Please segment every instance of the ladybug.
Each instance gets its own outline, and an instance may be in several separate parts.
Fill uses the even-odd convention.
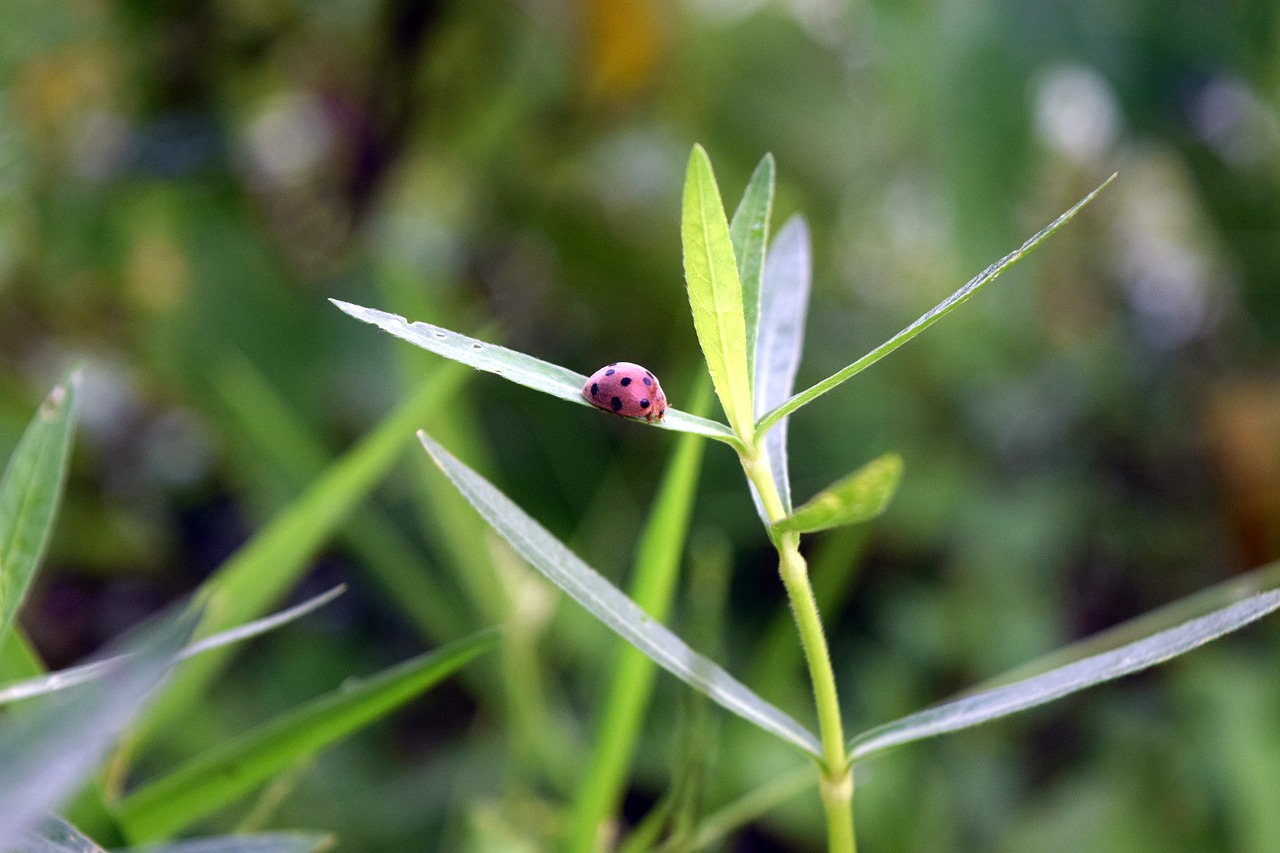
[[[662,420],[667,407],[665,396],[657,379],[652,372],[637,364],[626,362],[615,362],[599,369],[588,378],[582,388],[582,396],[593,405],[612,412],[622,417],[643,418],[650,422]]]

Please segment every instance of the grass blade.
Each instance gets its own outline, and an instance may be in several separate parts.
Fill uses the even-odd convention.
[[[611,816],[621,798],[626,771],[651,693],[655,673],[653,661],[633,646],[624,644],[619,650],[591,757],[579,783],[570,819],[571,835],[568,850],[594,851],[600,824]],[[663,622],[668,615],[677,584],[690,516],[698,485],[704,445],[700,437],[691,435],[682,437],[669,464],[641,538],[635,561],[631,593],[634,603],[655,619]],[[704,411],[709,396],[704,377],[694,409]]]
[[[752,692],[712,661],[699,654],[603,578],[491,484],[450,455],[424,432],[418,434],[429,454],[472,505],[527,562],[606,625],[669,672],[734,713],[817,757],[821,749],[815,737],[796,721]]]
[[[283,832],[241,836],[223,836],[188,840],[139,848],[131,848],[121,853],[319,853],[333,848],[335,843],[333,836],[322,834],[288,833]]]
[[[167,837],[242,796],[289,767],[381,717],[425,691],[488,648],[497,640],[496,631],[484,631],[403,663],[361,681],[349,683],[199,757],[170,774],[137,790],[122,801],[118,815],[127,835],[134,841],[155,841]]]
[[[708,156],[700,145],[695,145],[688,163],[682,209],[682,237],[685,273],[695,330],[717,393],[734,434],[745,443],[752,438],[753,408],[747,354],[742,290],[727,220]]]
[[[117,656],[60,670],[0,686],[0,705],[44,695],[77,686],[102,677],[114,671],[123,661]],[[298,619],[326,604],[346,590],[341,585],[291,608],[253,622],[207,637],[184,648],[176,657],[175,662],[183,661],[204,652],[249,639],[273,630]]]
[[[135,719],[152,693],[171,668],[176,655],[189,638],[200,615],[198,611],[186,611],[167,618],[145,631],[111,673],[95,682],[31,705],[5,717],[0,731],[0,850],[13,845],[83,784],[124,729]]]
[[[998,685],[924,710],[856,735],[850,742],[853,760],[860,760],[898,745],[966,728],[1043,704],[1077,691],[1154,666],[1236,630],[1280,608],[1280,562],[1242,578],[1175,603],[1047,658],[1053,668],[1038,675],[1019,677],[1026,669],[1019,671],[1011,684],[1006,676]]]
[[[820,492],[804,505],[773,525],[774,531],[804,533],[864,522],[881,514],[887,507],[897,489],[903,466],[901,457],[895,453],[889,453],[869,462],[851,474]]]
[[[424,322],[410,322],[398,315],[331,299],[336,306],[351,316],[376,326],[402,339],[447,358],[587,408],[596,409],[582,395],[580,390],[588,377],[568,369],[507,348],[485,342]],[[736,441],[734,433],[722,424],[668,407],[664,420],[650,424],[656,427],[699,434],[731,443]],[[640,418],[639,423],[649,423]]]
[[[761,317],[758,341],[754,350],[755,372],[755,404],[757,416],[785,401],[792,393],[802,352],[812,275],[812,258],[809,232],[806,220],[797,214],[785,224],[776,237],[765,261],[761,294]],[[764,435],[763,445],[785,512],[791,513],[792,503],[787,452],[787,418],[783,418],[775,429]],[[752,493],[762,520],[769,522],[753,486]]]
[[[211,634],[260,617],[301,577],[314,555],[404,452],[406,439],[441,399],[442,387],[429,380],[324,472],[300,498],[284,510],[233,555],[198,589],[197,598],[205,604],[208,615],[200,630]],[[229,650],[221,649],[202,655],[177,672],[148,713],[143,728],[175,720],[202,695],[228,659]]]
[[[772,154],[766,154],[755,169],[729,226],[729,231],[741,286],[748,359],[748,380],[754,388],[755,359],[750,357],[756,352],[757,331],[761,313],[761,284],[775,185],[775,163]]]
[[[993,264],[894,336],[847,367],[778,405],[761,418],[757,425],[757,434],[764,434],[784,417],[834,388],[886,356],[938,321],[971,297],[1035,248],[1068,221],[1114,179],[1113,175],[1096,189],[1023,244],[1020,248]]]
[[[232,358],[214,377],[216,391],[230,414],[231,424],[243,438],[235,446],[246,450],[252,447],[268,460],[268,470],[263,470],[258,455],[245,461],[260,478],[300,490],[332,461],[327,448],[304,420],[246,357]],[[439,570],[425,561],[400,528],[373,505],[358,508],[338,533],[339,541],[357,557],[360,565],[385,588],[388,600],[411,621],[431,646],[467,632],[465,613],[449,590],[437,580]],[[447,407],[458,400],[458,390],[471,374],[463,365],[447,363],[435,366],[441,373],[432,380],[446,385],[441,399]]]
[[[47,544],[65,483],[80,380],[79,373],[75,372],[51,391],[19,441],[0,479],[0,641],[5,637],[24,599]]]

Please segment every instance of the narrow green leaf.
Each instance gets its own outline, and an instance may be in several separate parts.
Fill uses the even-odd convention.
[[[324,471],[312,486],[226,561],[198,590],[197,599],[205,603],[208,615],[201,627],[202,634],[211,634],[262,616],[301,576],[316,553],[403,454],[406,440],[427,414],[440,404],[445,386],[429,379],[360,441]],[[197,702],[229,659],[229,649],[219,649],[196,658],[177,672],[147,714],[141,729],[179,719],[186,708]]]
[[[492,485],[449,454],[422,431],[418,434],[429,454],[472,505],[516,551],[536,569],[608,627],[668,671],[725,708],[816,757],[820,754],[820,745],[814,736],[796,721],[752,692],[712,661],[699,654],[604,579]]]
[[[45,672],[45,667],[27,638],[19,626],[13,626],[7,635],[0,639],[0,681],[7,682],[36,677]]]
[[[246,357],[232,358],[214,376],[214,387],[231,415],[231,426],[243,439],[234,443],[239,451],[255,450],[269,461],[268,470],[263,470],[257,454],[253,455],[254,472],[267,481],[283,484],[285,488],[301,489],[333,460],[325,445],[310,426]],[[358,558],[359,565],[384,586],[389,601],[409,618],[431,645],[465,633],[464,611],[439,579],[439,568],[428,563],[400,527],[373,505],[358,508],[338,533],[340,541]],[[464,380],[472,375],[463,364],[447,363],[433,366],[444,374],[435,380],[445,382],[442,400],[455,401]]]
[[[990,266],[948,297],[894,336],[844,369],[797,394],[771,410],[758,421],[755,434],[762,435],[772,428],[779,420],[839,385],[886,356],[952,311],[1029,253],[1069,220],[1116,177],[1114,175],[1046,227],[1025,242],[1021,247]]]
[[[761,313],[759,337],[754,350],[755,372],[755,404],[757,416],[784,401],[791,395],[802,352],[812,275],[810,239],[807,223],[801,215],[790,218],[775,238],[765,262],[761,295]],[[792,508],[787,445],[788,418],[783,418],[774,429],[765,435],[762,443],[784,510],[789,514]],[[751,490],[760,516],[767,526],[769,520],[753,484]]]
[[[104,849],[91,840],[70,823],[54,815],[46,815],[35,827],[27,832],[23,840],[5,853],[108,853]]]
[[[332,299],[336,306],[353,317],[376,326],[402,339],[447,358],[579,405],[595,409],[582,395],[581,390],[587,376],[531,356],[423,322],[409,322],[401,316]],[[663,420],[649,425],[684,432],[692,432],[730,443],[737,443],[733,432],[722,424],[669,407]],[[648,424],[643,419],[631,419]]]
[[[624,644],[619,650],[591,756],[579,783],[570,821],[572,835],[567,849],[588,852],[595,849],[600,824],[611,816],[621,798],[629,762],[652,691],[655,672],[653,661],[633,646]],[[683,435],[668,466],[641,537],[633,569],[632,601],[656,620],[665,622],[674,596],[692,508],[698,485],[704,445],[700,436]],[[705,377],[693,410],[702,411],[710,401]]]
[[[753,416],[751,387],[748,364],[742,290],[724,209],[707,154],[700,145],[695,145],[689,160],[683,197],[682,234],[685,273],[695,329],[717,394],[735,435],[744,442],[751,441]]]
[[[896,746],[973,726],[1058,699],[1068,694],[1157,665],[1238,629],[1280,608],[1280,562],[1252,574],[1183,600],[1046,658],[1055,667],[1038,675],[1026,677],[986,689],[907,716],[856,735],[849,743],[853,760],[861,760]],[[1224,601],[1234,602],[1195,616],[1191,614]],[[1069,663],[1061,662],[1081,654],[1088,655]],[[1176,619],[1175,627],[1161,627]]]
[[[334,836],[324,834],[282,832],[240,836],[225,836],[202,838],[129,849],[120,853],[319,853],[332,849],[335,845]]]
[[[65,483],[80,380],[78,370],[52,390],[27,428],[10,458],[0,482],[0,641],[5,637],[24,599],[48,541]]]
[[[100,678],[115,671],[121,662],[120,657],[112,657],[80,665],[6,684],[0,685],[0,705],[56,692]],[[276,629],[309,613],[329,602],[345,591],[345,586],[341,585],[291,608],[244,625],[207,637],[184,648],[177,656],[175,662],[183,661],[201,653],[246,640]]]
[[[755,359],[757,332],[761,310],[761,281],[765,260],[765,248],[768,242],[769,224],[775,186],[775,164],[772,154],[766,154],[755,169],[730,224],[729,231],[741,286],[748,359],[748,380],[754,388]]]
[[[417,696],[490,647],[498,636],[490,629],[448,645],[432,653],[409,660],[369,678],[344,684],[340,689],[304,705],[240,737],[230,740],[124,798],[119,808],[119,818],[129,838],[136,842],[161,840],[250,792],[277,774],[383,716]]]
[[[851,474],[820,492],[804,505],[773,525],[775,532],[807,533],[867,521],[879,515],[886,509],[896,490],[902,471],[902,458],[894,453],[889,453],[871,461]]]
[[[0,851],[14,845],[79,788],[98,765],[115,740],[134,719],[170,669],[178,652],[190,637],[201,613],[190,609],[161,620],[143,632],[109,674],[96,681],[20,709],[0,719],[0,837]]]

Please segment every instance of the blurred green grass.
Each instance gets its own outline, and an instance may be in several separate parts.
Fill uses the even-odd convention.
[[[778,158],[776,224],[803,210],[815,235],[815,285],[801,387],[832,372],[900,328],[1113,172],[1114,187],[1023,266],[935,329],[792,420],[791,457],[797,503],[861,461],[896,450],[907,462],[898,499],[865,540],[829,534],[813,548],[855,581],[826,611],[848,714],[864,725],[901,714],[1057,646],[1280,555],[1280,391],[1276,385],[1280,273],[1280,10],[1258,1],[1213,10],[1188,2],[917,4],[620,2],[553,4],[79,3],[6,0],[0,42],[0,447],[11,448],[40,397],[70,362],[85,362],[84,417],[63,517],[24,625],[50,663],[67,663],[202,579],[303,486],[227,405],[225,381],[250,369],[311,438],[310,460],[339,452],[443,365],[347,320],[324,300],[332,295],[473,332],[492,320],[504,343],[585,372],[618,357],[655,367],[675,407],[690,397],[697,350],[681,280],[677,216],[684,157],[695,140],[711,152],[726,197],[735,199],[764,151]],[[1267,850],[1280,808],[1260,794],[1280,756],[1280,724],[1263,695],[1280,658],[1273,624],[1182,663],[985,729],[913,747],[869,764],[857,798],[860,835],[872,850]],[[334,829],[352,850],[469,849],[543,826],[559,781],[515,759],[501,673],[480,668],[465,681],[317,760],[269,824]],[[604,572],[622,578],[674,437],[577,412],[479,375],[425,427]],[[460,630],[508,619],[516,601],[548,684],[547,711],[581,751],[603,680],[605,631],[534,586],[419,461],[384,484],[369,508],[450,597]],[[316,694],[339,678],[419,652],[421,622],[384,595],[363,546],[344,539],[320,559],[317,576],[351,580],[354,599],[307,644],[281,637],[244,654],[216,698],[142,768],[195,751]],[[784,599],[735,461],[710,448],[693,530],[727,543],[733,557],[721,657],[732,672],[748,674]],[[776,774],[788,756],[723,719],[707,809]],[[678,761],[669,719],[681,689],[661,678],[627,807],[632,818],[665,790]],[[736,850],[814,847],[814,804],[798,798],[738,840]],[[789,711],[807,713],[803,682],[780,672],[752,684]],[[248,811],[231,809],[206,828],[225,831]]]

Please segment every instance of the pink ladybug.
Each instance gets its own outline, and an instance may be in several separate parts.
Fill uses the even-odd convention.
[[[626,362],[616,362],[599,369],[588,378],[582,389],[582,395],[591,404],[624,417],[643,418],[650,422],[661,421],[667,408],[665,396],[657,379],[652,372],[637,364]]]

